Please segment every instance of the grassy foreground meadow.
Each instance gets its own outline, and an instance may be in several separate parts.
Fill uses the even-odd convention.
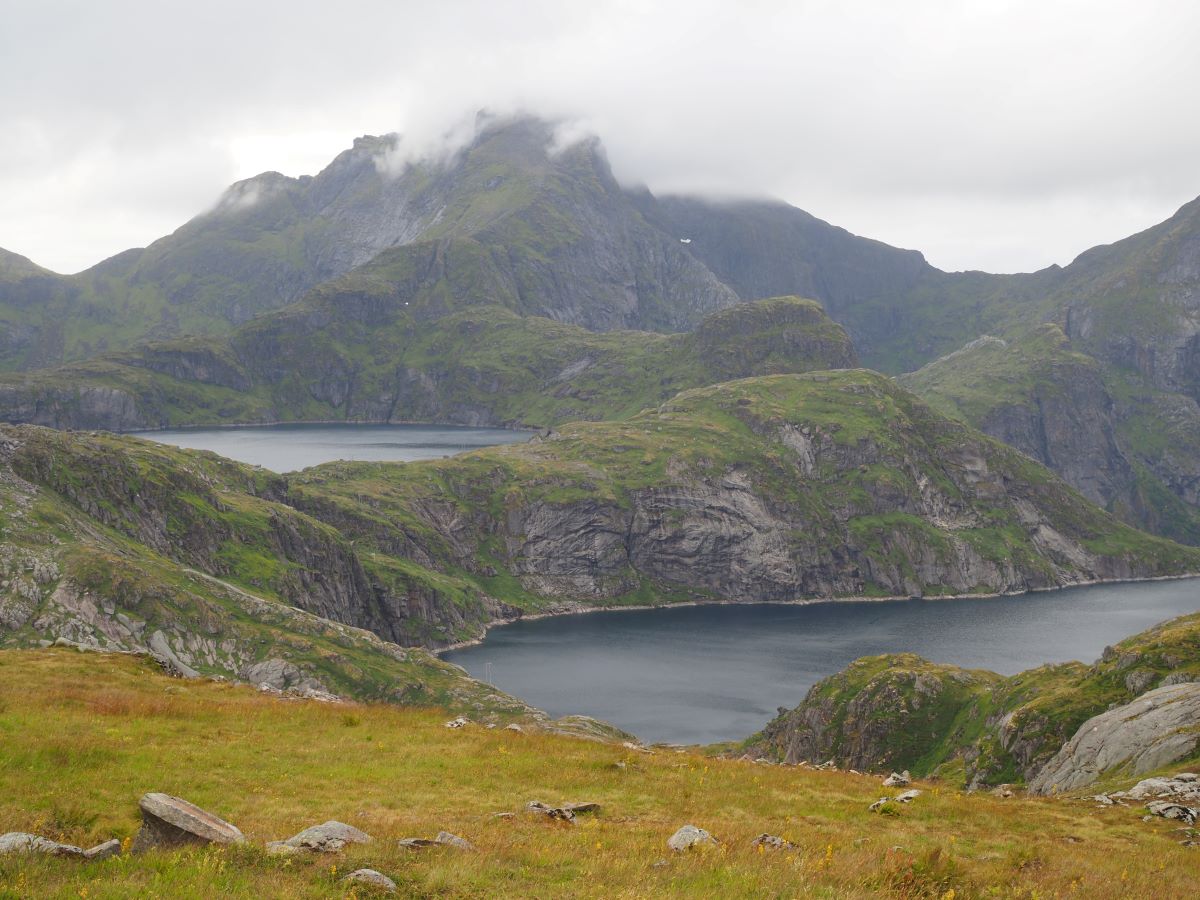
[[[922,796],[888,816],[868,813],[867,804],[888,792],[875,777],[710,758],[697,752],[653,751],[549,735],[469,727],[450,731],[440,710],[283,700],[229,683],[171,680],[145,659],[54,650],[0,652],[0,831],[26,830],[85,846],[136,832],[139,796],[150,790],[179,795],[237,824],[249,839],[244,847],[124,855],[102,862],[19,856],[0,857],[0,897],[366,897],[371,890],[339,883],[342,875],[365,865],[394,878],[403,897],[862,897],[1183,897],[1193,893],[1198,850],[1180,846],[1165,819],[1145,824],[1137,807],[1097,809],[1081,802],[997,798],[921,782]],[[375,842],[333,855],[269,857],[261,846],[333,818],[371,833]],[[548,802],[599,801],[603,810],[569,825],[521,811],[534,799]],[[710,851],[673,854],[665,842],[685,822],[707,829],[722,841]],[[399,849],[394,841],[405,836],[431,837],[442,828],[473,842],[475,851]],[[758,851],[750,842],[765,831],[795,842],[796,850]]]

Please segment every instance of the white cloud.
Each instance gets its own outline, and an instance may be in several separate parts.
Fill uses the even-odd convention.
[[[659,190],[775,195],[857,232],[921,250],[941,267],[1013,270],[1066,262],[1092,243],[1112,240],[1164,218],[1200,191],[1200,119],[1192,115],[1194,85],[1200,82],[1200,6],[1168,0],[1057,0],[865,2],[861,0],[641,3],[619,0],[593,3],[349,0],[333,8],[313,0],[191,4],[121,0],[104,4],[9,0],[0,53],[0,245],[57,269],[77,269],[131,244],[145,244],[211,204],[229,183],[269,168],[293,175],[315,171],[359,134],[401,131],[405,137],[385,163],[400,166],[450,133],[459,136],[480,107],[503,112],[523,108],[570,119],[602,136],[618,176]]]

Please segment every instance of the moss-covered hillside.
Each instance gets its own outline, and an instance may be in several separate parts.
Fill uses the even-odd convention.
[[[226,422],[332,420],[365,421],[428,421],[545,426],[565,421],[625,417],[685,389],[738,377],[854,366],[857,360],[844,332],[812,302],[790,296],[741,305],[707,317],[693,333],[669,335],[635,332],[596,333],[541,317],[522,316],[494,303],[448,308],[433,284],[407,285],[405,273],[419,251],[404,249],[275,316],[244,327],[227,342],[194,340],[151,345],[134,354],[111,356],[42,372],[0,377],[0,406],[9,420],[67,428],[103,428],[111,430]],[[470,242],[443,249],[443,266],[454,273],[480,262],[481,247]]]

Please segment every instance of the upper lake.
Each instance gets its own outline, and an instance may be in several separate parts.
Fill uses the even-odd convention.
[[[735,604],[590,613],[518,622],[492,629],[483,643],[444,655],[474,675],[556,716],[578,712],[606,720],[650,742],[703,743],[742,739],[762,728],[780,706],[797,706],[811,685],[863,655],[911,651],[935,661],[1011,674],[1049,662],[1094,661],[1106,647],[1166,619],[1200,610],[1200,578],[1084,587],[999,598],[814,603],[809,605]]]
[[[185,429],[139,432],[136,436],[185,448],[209,450],[231,459],[260,466],[276,472],[289,472],[336,460],[381,461],[412,461],[442,457],[473,449],[528,440],[532,433],[503,429],[437,425],[300,424],[286,425]]]

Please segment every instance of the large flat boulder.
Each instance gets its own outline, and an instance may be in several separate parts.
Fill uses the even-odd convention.
[[[1031,792],[1041,794],[1068,792],[1085,786],[1095,781],[1105,773],[1119,768],[1129,775],[1143,774],[1197,754],[1200,744],[1200,683],[1184,683],[1160,687],[1146,693],[1130,703],[1104,712],[1086,721],[1071,738],[1028,783]]]
[[[142,815],[142,825],[132,845],[132,852],[142,852],[153,849],[212,844],[236,844],[245,842],[245,837],[235,826],[185,800],[162,793],[147,793],[139,802]]]

